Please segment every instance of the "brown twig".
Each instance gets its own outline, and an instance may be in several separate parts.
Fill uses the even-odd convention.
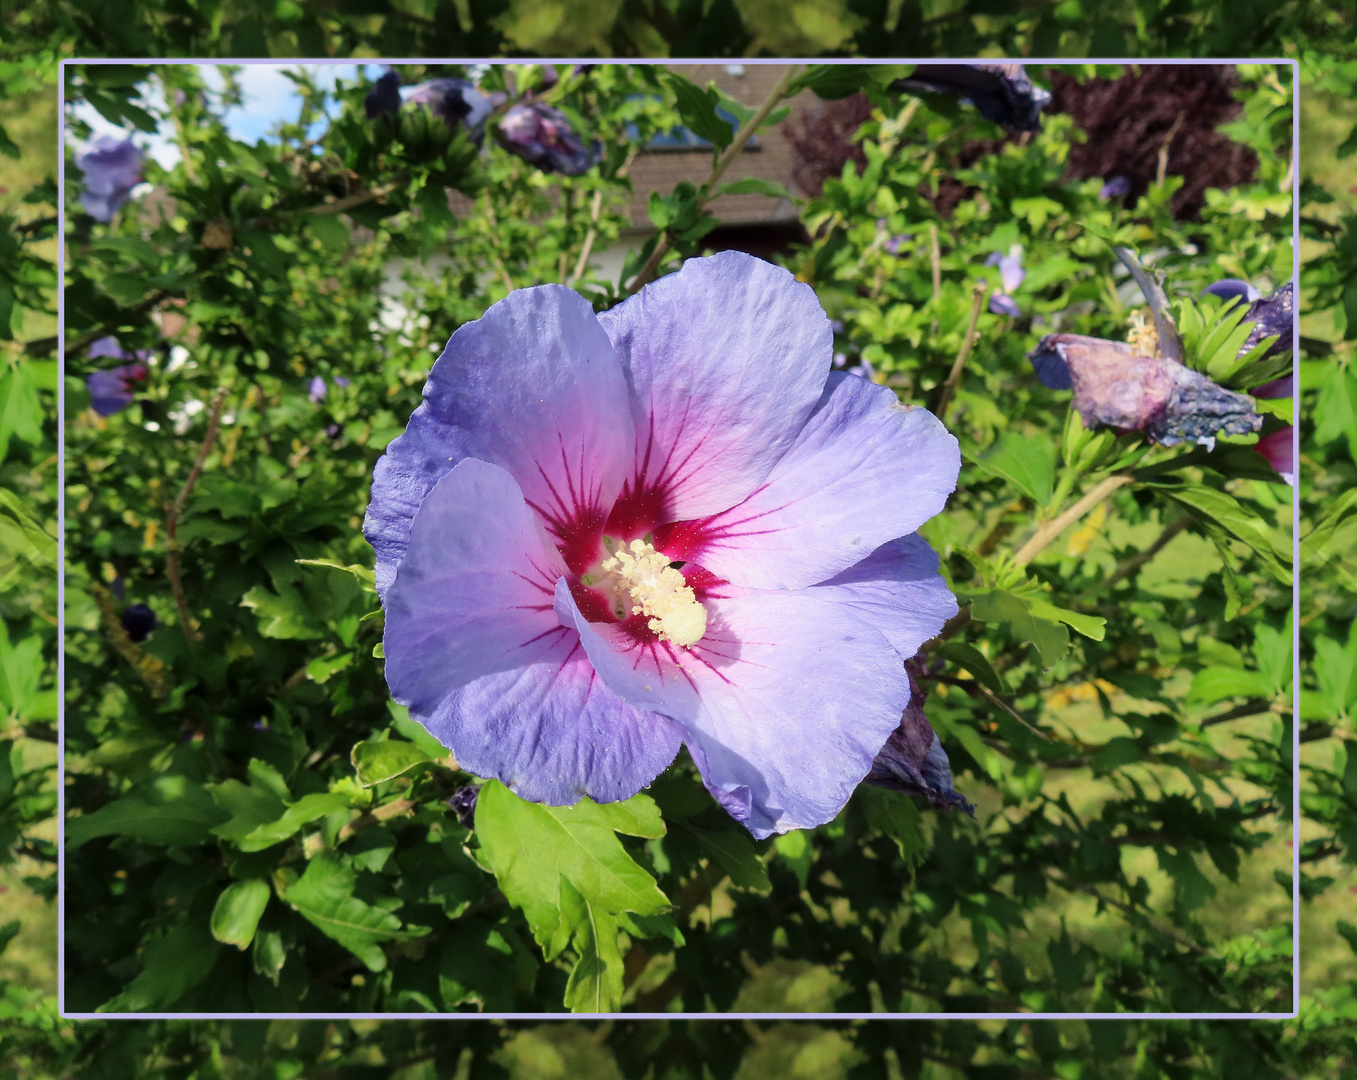
[[[188,477],[175,500],[165,505],[167,544],[167,572],[175,599],[180,623],[186,638],[191,643],[200,640],[189,611],[180,573],[177,530],[178,522],[218,433],[220,416],[227,394],[226,388],[220,388],[214,397],[209,416],[207,431]]]
[[[597,236],[597,229],[602,207],[603,189],[599,188],[594,194],[590,214],[590,224],[578,259],[572,272],[565,283],[570,287],[587,272],[589,258]],[[615,179],[625,179],[639,151],[639,143],[632,146],[626,158],[615,174]]]
[[[951,676],[930,675],[926,677],[945,684],[957,686],[973,696],[980,696],[999,707],[1029,731],[1044,741],[1053,742],[1052,738],[1029,721],[989,688],[977,680],[960,678]]]
[[[1185,120],[1186,113],[1181,111],[1162,143],[1158,153],[1158,161],[1156,179],[1156,185],[1161,185],[1165,182],[1170,145]]]
[[[932,297],[936,306],[941,294],[941,273],[939,235],[939,231],[936,223],[930,223],[929,227],[930,241],[930,256],[932,275]]]
[[[719,155],[702,187],[704,193],[698,200],[699,210],[715,196],[715,186],[729,166],[743,150],[747,142],[781,101],[786,90],[800,69],[800,65],[791,65],[760,107],[736,133],[730,145]],[[673,235],[667,228],[659,237],[654,249],[627,289],[627,295],[633,295],[654,278],[663,259],[673,246]]]
[[[1159,280],[1145,268],[1136,254],[1129,248],[1115,245],[1113,252],[1131,274],[1152,312],[1161,355],[1165,358],[1178,363],[1182,363],[1183,349],[1181,337],[1170,313],[1168,300]]]
[[[984,279],[979,279],[973,287],[973,302],[968,324],[960,351],[944,383],[935,413],[939,420],[944,420],[949,405],[960,381],[965,364],[973,347],[976,337],[976,330],[981,309],[988,286]]]
[[[1132,482],[1133,477],[1125,472],[1107,477],[1093,488],[1071,507],[1051,521],[1040,526],[1035,533],[1014,556],[1014,565],[1020,568],[1028,564],[1066,529],[1118,489]]]

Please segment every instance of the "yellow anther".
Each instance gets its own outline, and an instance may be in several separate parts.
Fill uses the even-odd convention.
[[[660,639],[686,648],[694,644],[706,633],[707,613],[680,572],[669,565],[669,560],[645,541],[638,539],[629,544],[630,551],[619,550],[601,564],[615,598],[614,610],[621,618],[627,614],[626,605],[630,601],[630,613],[650,616],[648,626]]]

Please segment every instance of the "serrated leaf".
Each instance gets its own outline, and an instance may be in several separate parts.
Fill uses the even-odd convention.
[[[971,606],[972,618],[989,623],[998,622],[1007,625],[1016,637],[1033,644],[1044,667],[1050,667],[1064,654],[1069,642],[1068,633],[1063,624],[1033,615],[1026,601],[1005,590],[996,590],[975,597]]]
[[[717,112],[720,101],[719,93],[712,89],[701,89],[684,77],[673,72],[665,72],[666,80],[675,94],[677,111],[685,124],[698,136],[710,142],[719,149],[724,149],[733,142],[734,130],[730,122]]]
[[[260,919],[265,911],[271,892],[269,885],[260,879],[250,879],[231,884],[219,895],[210,918],[210,929],[213,937],[222,943],[236,946],[241,951],[252,943]]]
[[[261,586],[254,586],[241,599],[240,606],[250,608],[259,619],[259,632],[265,637],[279,639],[294,639],[307,640],[325,637],[325,632],[313,624],[313,615],[299,591],[291,584],[283,584],[278,595]]]
[[[172,1005],[203,981],[212,971],[221,947],[211,936],[208,927],[202,922],[194,920],[175,929],[148,945],[141,957],[142,970],[120,993],[97,1009],[101,1013],[144,1012],[164,1009]]]
[[[781,184],[774,181],[757,178],[749,177],[721,185],[717,189],[717,194],[730,195],[757,194],[794,201],[792,194]]]
[[[259,826],[240,838],[238,845],[242,852],[254,852],[263,850],[291,837],[304,826],[326,815],[350,807],[349,796],[338,793],[315,793],[304,796],[289,806],[282,815],[275,820]]]
[[[1001,695],[1007,693],[1007,688],[1001,676],[995,671],[987,658],[974,646],[961,642],[947,642],[937,650],[937,655],[964,669],[994,693]]]
[[[352,871],[333,852],[321,852],[312,859],[302,877],[279,891],[280,898],[323,933],[357,956],[372,972],[384,971],[388,963],[379,942],[417,936],[428,931],[414,927],[403,928],[399,918],[382,908],[367,904],[352,895],[356,879]]]
[[[577,928],[573,940],[578,958],[569,975],[563,1001],[572,1012],[599,1013],[616,1012],[620,1006],[623,990],[623,963],[618,946],[616,917],[590,903],[563,874],[559,883],[563,921]]]
[[[1038,598],[1029,598],[1027,602],[1032,613],[1040,618],[1063,623],[1082,635],[1096,641],[1103,641],[1105,637],[1106,618],[1086,615],[1053,605],[1046,601]]]
[[[1052,495],[1057,450],[1053,442],[1046,439],[1035,439],[1008,432],[1001,436],[990,450],[972,461],[981,472],[1007,480],[1020,492],[1025,494],[1040,506],[1048,504]]]
[[[92,812],[67,819],[64,828],[67,850],[73,851],[92,839],[108,835],[126,836],[146,844],[174,847],[193,846],[211,840],[210,830],[224,820],[226,815],[219,809],[203,786],[178,773],[161,777]]]
[[[704,853],[728,874],[732,885],[755,892],[767,892],[772,889],[767,869],[753,840],[747,831],[731,822],[731,827],[727,828],[724,823],[715,828],[699,823],[697,819],[680,819],[674,824],[695,839]],[[703,817],[711,821],[704,812]]]
[[[386,740],[379,742],[362,742],[355,744],[351,752],[351,760],[357,775],[358,783],[364,787],[370,787],[400,775],[431,759],[421,748],[412,743],[394,740]]]
[[[1267,681],[1259,672],[1218,666],[1210,666],[1195,673],[1187,699],[1188,703],[1200,702],[1213,703],[1235,697],[1266,698],[1271,697],[1271,689]]]
[[[560,880],[564,876],[590,904],[607,913],[627,911],[654,916],[669,911],[669,901],[649,873],[632,859],[615,836],[614,829],[625,822],[622,814],[584,799],[572,807],[546,806],[523,801],[496,780],[481,786],[475,811],[479,861],[496,876],[500,889],[513,905],[523,911],[536,941],[551,960],[567,943],[574,927],[562,919]],[[649,834],[658,811],[640,810],[634,816]],[[637,795],[626,802],[655,804],[646,795]],[[612,809],[627,804],[608,804]]]

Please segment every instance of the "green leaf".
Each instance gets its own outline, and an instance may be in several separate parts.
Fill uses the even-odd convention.
[[[307,678],[318,684],[324,684],[335,674],[349,667],[355,659],[355,653],[347,652],[334,656],[317,658],[309,662],[306,667]]]
[[[655,807],[649,796],[637,795],[625,803],[601,806],[585,798],[572,807],[546,806],[523,801],[497,781],[488,781],[480,788],[476,809],[476,833],[480,846],[477,857],[495,876],[509,902],[523,911],[535,939],[550,960],[564,948],[576,927],[562,914],[560,881],[564,876],[587,902],[605,914],[626,911],[653,916],[669,911],[669,902],[649,873],[632,859],[618,840],[613,830],[634,827],[645,829],[642,835],[654,835],[659,811],[646,808],[622,811],[628,804]]]
[[[430,760],[430,756],[413,743],[388,739],[380,742],[361,742],[354,745],[351,756],[359,784],[365,787],[370,787],[400,775],[420,764]]]
[[[265,637],[279,639],[317,639],[325,636],[324,631],[313,625],[313,615],[299,591],[289,583],[280,586],[280,594],[275,594],[262,586],[254,586],[241,598],[240,605],[252,609],[259,619],[259,631]]]
[[[1016,637],[1033,644],[1044,667],[1050,667],[1064,654],[1069,642],[1068,631],[1058,622],[1034,615],[1027,602],[1007,590],[996,590],[975,597],[970,608],[973,619],[989,623],[997,622],[1007,625]]]
[[[1340,438],[1346,438],[1351,455],[1357,459],[1357,377],[1350,368],[1334,364],[1326,368],[1319,382],[1314,408],[1315,431],[1314,438],[1319,445],[1326,445]]]
[[[66,819],[64,830],[68,852],[73,851],[92,839],[108,835],[125,836],[146,844],[183,848],[206,842],[211,838],[211,829],[222,822],[225,816],[202,785],[178,774],[162,776],[95,811]]]
[[[1105,636],[1106,618],[1081,614],[1051,604],[1038,598],[1030,598],[1026,601],[1031,611],[1035,616],[1055,622],[1062,622],[1082,635],[1096,641],[1103,641]]]
[[[428,931],[419,927],[402,928],[401,921],[393,914],[379,907],[367,904],[353,896],[356,875],[333,853],[323,851],[313,858],[301,878],[279,891],[280,898],[326,935],[354,954],[373,972],[385,971],[387,960],[379,942],[419,936]]]
[[[763,893],[771,890],[771,884],[766,867],[751,836],[744,828],[734,824],[723,811],[715,811],[727,820],[714,826],[698,823],[696,819],[679,819],[674,824],[695,839],[705,853],[728,874],[732,885],[750,891]],[[710,822],[718,819],[704,811],[702,818]]]
[[[37,392],[37,385],[29,364],[22,361],[16,365],[8,367],[0,374],[0,461],[4,458],[12,435],[33,446],[42,441],[41,418],[44,412]]]
[[[351,574],[363,587],[368,592],[376,594],[375,577],[375,571],[371,568],[358,564],[342,564],[334,560],[326,559],[298,559],[294,561],[299,565],[323,567],[338,570]]]
[[[718,150],[727,148],[733,140],[734,130],[730,122],[715,111],[720,103],[720,94],[712,88],[701,89],[684,77],[673,72],[666,72],[665,77],[676,97],[676,108],[685,125],[700,137],[712,143]]]
[[[794,202],[794,196],[781,184],[774,181],[750,177],[724,184],[718,187],[716,193],[727,195],[758,194],[776,198],[783,198]]]
[[[330,813],[348,808],[350,804],[349,796],[338,793],[315,793],[304,796],[289,806],[285,812],[274,821],[258,826],[239,840],[238,845],[242,852],[257,852],[288,839],[306,825]]]
[[[1006,431],[982,457],[971,459],[981,472],[1007,480],[1041,507],[1048,504],[1052,496],[1056,457],[1056,445],[1048,439],[1028,437]]]
[[[1265,522],[1247,509],[1228,493],[1197,484],[1169,485],[1149,485],[1155,487],[1185,507],[1196,518],[1216,525],[1232,536],[1248,545],[1277,579],[1288,586],[1292,580],[1291,571],[1279,561]]]
[[[971,674],[974,678],[996,694],[1004,694],[1008,692],[1001,676],[995,671],[987,658],[974,646],[960,642],[948,642],[937,650],[937,655],[952,662]]]
[[[242,951],[251,944],[260,919],[265,911],[271,891],[267,883],[258,878],[232,883],[218,897],[211,916],[210,925],[212,937],[225,944],[234,945]]]
[[[573,1012],[600,1013],[616,1012],[621,1004],[624,968],[617,941],[617,917],[590,903],[563,874],[559,883],[563,921],[577,928],[573,939],[578,958],[569,976],[563,1002]]]
[[[445,747],[418,722],[410,716],[407,708],[389,699],[386,706],[392,718],[392,726],[395,731],[421,749],[427,757],[434,760],[447,757],[451,750]]]
[[[1201,702],[1212,703],[1235,697],[1254,698],[1267,698],[1271,696],[1271,688],[1268,682],[1259,672],[1226,667],[1212,666],[1198,671],[1194,676],[1187,698],[1188,703]]]
[[[221,947],[211,936],[208,926],[195,920],[178,927],[149,945],[141,957],[142,970],[120,993],[97,1009],[100,1013],[143,1012],[167,1009],[203,981],[212,971]]]
[[[314,214],[309,217],[308,225],[310,232],[329,253],[339,255],[347,251],[351,238],[351,232],[337,214]]]
[[[861,800],[869,826],[896,841],[901,856],[907,865],[916,866],[927,852],[927,844],[923,831],[922,817],[913,799],[904,793],[864,784],[856,790],[854,797]]]
[[[211,829],[213,834],[229,841],[239,841],[259,827],[276,820],[286,811],[286,803],[270,788],[253,780],[247,785],[235,779],[229,779],[219,784],[208,785],[207,789],[218,806],[230,816],[229,820]]]

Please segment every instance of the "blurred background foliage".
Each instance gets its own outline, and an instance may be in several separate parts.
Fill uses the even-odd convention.
[[[495,4],[472,1],[374,10],[367,4],[167,5],[5,4],[3,26],[4,213],[8,216],[2,279],[14,296],[0,424],[6,435],[0,529],[3,563],[5,765],[0,768],[0,830],[5,836],[0,971],[0,1075],[12,1076],[642,1076],[993,1077],[1345,1077],[1357,1075],[1357,931],[1350,926],[1357,833],[1357,766],[1351,710],[1357,695],[1350,628],[1357,589],[1357,537],[1349,511],[1357,436],[1351,342],[1357,338],[1357,208],[1346,152],[1357,145],[1357,45],[1351,11],[1305,4],[1063,4],[1014,5],[851,3],[786,6],[752,3]],[[1301,60],[1302,335],[1302,512],[1306,562],[1300,614],[1305,642],[1301,724],[1304,890],[1302,1015],[1287,1022],[1117,1021],[810,1023],[621,1020],[570,1025],[259,1021],[72,1022],[58,1018],[55,1005],[55,491],[55,60],[63,56],[315,56],[576,54],[629,56],[861,55],[1286,56]],[[832,1011],[845,989],[824,965],[780,958],[749,971],[719,966],[701,978],[745,980],[735,1008]],[[1214,876],[1220,922],[1202,927],[1210,941],[1225,941],[1237,921],[1255,927],[1260,913],[1288,914],[1270,872],[1233,886]],[[807,249],[831,305],[836,268],[876,257],[896,226],[888,209],[884,238],[873,215]],[[844,303],[850,341],[887,379],[914,374],[891,363],[913,349],[909,325],[882,327],[871,304]],[[391,435],[417,392],[423,373],[394,372],[392,416],[344,416],[349,401],[332,388],[333,423],[359,425],[364,447]],[[1263,938],[1228,952],[1223,977],[1246,996],[1256,974],[1270,990],[1290,961]],[[1002,784],[1020,781],[1024,758],[987,772],[985,752],[947,743],[971,796],[999,798]],[[977,445],[999,434],[982,408],[990,389],[979,376],[961,388]],[[524,237],[478,238],[509,263],[556,260]],[[963,189],[1003,182],[983,160],[954,163]],[[858,195],[847,176],[812,205],[831,216]],[[981,241],[961,238],[947,279],[965,293],[964,265]],[[453,325],[478,313],[452,288],[438,299]],[[343,270],[352,289],[378,270],[354,248]],[[1051,152],[1060,125],[1037,142],[1002,160],[1030,159]],[[1171,235],[1179,227],[1164,202],[1147,207],[1155,230]],[[279,404],[307,402],[307,378],[294,372]],[[1263,250],[1240,276],[1282,276]],[[135,345],[154,328],[136,318],[117,327]],[[494,183],[534,181],[507,160]],[[1104,310],[1086,330],[1120,336]],[[796,852],[778,852],[768,864],[795,872]],[[1093,700],[1054,703],[1099,717]],[[1126,957],[1125,975],[1141,975],[1144,953]],[[335,454],[339,476],[365,458]],[[1022,349],[1015,341],[1003,369],[1016,373]],[[179,438],[189,461],[202,429]],[[402,329],[442,339],[452,327]],[[1072,954],[1065,963],[1085,975],[1085,958]],[[122,523],[143,540],[147,522]],[[1221,207],[1215,221],[1228,231],[1229,207]],[[155,440],[131,452],[162,453]],[[109,258],[97,276],[122,265]],[[374,310],[353,314],[365,326]]]

